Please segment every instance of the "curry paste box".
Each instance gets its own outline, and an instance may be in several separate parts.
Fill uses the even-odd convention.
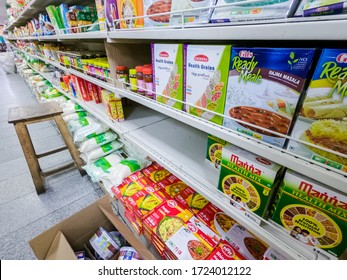
[[[171,174],[168,176],[163,180],[157,184],[157,186],[158,190],[162,190],[166,193],[168,197],[173,198],[182,191],[189,187],[185,183],[174,175],[172,174]]]
[[[208,137],[206,154],[206,158],[211,164],[213,166],[218,169],[220,169],[220,166],[222,158],[222,147],[228,144],[228,142],[222,139],[215,136],[209,134]]]
[[[338,258],[343,254],[347,247],[347,196],[328,187],[293,171],[287,170],[279,191],[277,195],[272,216],[272,220],[282,227],[291,236],[301,242],[305,247],[310,249],[323,259],[334,259]]]
[[[193,212],[196,213],[203,209],[209,202],[206,198],[197,192],[193,189],[189,187],[187,187],[176,195],[174,198],[177,201],[182,205],[188,208]]]
[[[161,181],[171,174],[171,173],[161,166],[156,162],[155,162],[140,171],[154,183],[157,183]]]
[[[221,241],[215,249],[209,256],[207,259],[208,260],[246,260],[246,258],[233,247],[226,241],[225,240],[221,240]]]
[[[185,110],[190,114],[197,116],[215,123],[221,125],[223,117],[214,113],[223,114],[225,102],[225,96],[227,88],[228,72],[230,60],[231,49],[231,45],[184,45],[184,66],[185,76],[184,85],[185,91],[184,96],[186,104]]]
[[[222,148],[222,162],[219,180],[218,189],[229,197],[231,198],[230,203],[237,208],[243,211],[247,217],[257,222],[260,222],[254,217],[249,215],[246,210],[248,210],[262,217],[266,216],[268,208],[271,199],[281,178],[282,172],[281,166],[275,163],[233,145],[229,145]]]
[[[292,133],[292,137],[319,146],[314,147],[298,142],[294,140],[290,140],[287,146],[288,150],[297,154],[342,171],[347,172],[347,84],[346,80],[347,74],[347,49],[324,49],[322,52],[310,83],[307,92],[300,114]],[[340,153],[340,155],[319,149],[319,147],[330,149],[333,152]]]
[[[305,86],[315,51],[314,49],[264,48],[250,48],[234,47],[232,51],[224,115],[223,126],[230,128],[236,131],[279,147],[283,147],[285,142],[285,137],[272,133],[272,131],[287,136],[295,118],[297,106]]]

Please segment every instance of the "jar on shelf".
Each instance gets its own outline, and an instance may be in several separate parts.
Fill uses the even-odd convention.
[[[134,92],[137,92],[138,88],[137,86],[136,69],[129,69],[129,74],[130,86],[130,90]]]
[[[145,95],[146,96],[152,99],[154,99],[155,94],[154,93],[153,81],[152,68],[150,67],[144,67],[143,70],[143,78],[146,90]]]
[[[126,66],[116,66],[116,79],[122,82],[123,83],[128,83],[129,81],[129,74],[128,70]]]
[[[136,75],[137,83],[138,87],[137,92],[142,95],[145,95],[145,86],[143,78],[143,66],[137,66],[135,67],[136,71]]]

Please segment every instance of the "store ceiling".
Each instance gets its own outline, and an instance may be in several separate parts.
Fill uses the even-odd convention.
[[[5,6],[6,0],[0,0],[0,24],[4,24],[5,20],[6,20],[6,11]]]

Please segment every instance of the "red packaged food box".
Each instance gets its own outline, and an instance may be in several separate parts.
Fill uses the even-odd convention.
[[[137,183],[137,181],[143,177],[145,176],[139,171],[138,171],[136,172],[125,179],[123,181],[119,186],[113,186],[111,189],[112,191],[120,202],[124,205],[124,199],[131,196],[142,189],[144,189],[142,185]]]
[[[138,223],[134,214],[132,211],[126,208],[124,214],[125,218],[127,218],[127,219],[137,234],[140,235],[143,233],[143,229],[142,224],[138,224]]]
[[[217,213],[223,213],[223,211],[216,206],[210,202],[206,205],[206,206],[195,214],[201,221],[215,232],[218,234],[220,234],[219,233],[215,226],[215,221],[218,216],[219,215],[216,216]]]
[[[161,181],[171,174],[171,173],[158,164],[159,163],[154,162],[149,166],[143,169],[142,171],[146,176],[152,180],[152,182],[157,183]]]
[[[182,191],[175,196],[175,200],[176,200],[187,207],[189,207],[195,213],[196,213],[203,209],[209,202],[207,199],[197,192],[191,188],[187,187]]]
[[[158,183],[157,184],[158,189],[161,190],[165,190],[165,191],[169,197],[173,198],[179,193],[188,187],[185,183],[175,176],[175,175],[172,174],[168,176],[165,179]]]
[[[86,87],[85,82],[83,79],[79,78],[77,78],[78,85],[81,95],[82,99],[85,101],[89,101],[91,100]]]
[[[155,191],[155,189],[151,187],[147,187],[137,192],[133,195],[127,198],[125,202],[126,206],[133,212],[137,219],[141,221],[146,215],[165,201],[165,197],[161,192]]]
[[[234,248],[226,241],[225,240],[221,240],[221,241],[211,254],[209,256],[207,259],[208,260],[246,260],[246,258]]]
[[[143,224],[149,231],[153,233],[163,242],[165,242],[181,227],[193,216],[193,213],[183,206],[178,203],[174,200],[168,200],[164,202],[164,203],[157,207],[157,209],[144,219]]]

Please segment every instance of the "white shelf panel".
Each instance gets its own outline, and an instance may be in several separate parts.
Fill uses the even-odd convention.
[[[237,25],[219,25],[209,24],[208,26],[192,28],[191,27],[181,29],[163,28],[134,30],[123,30],[111,31],[108,35],[109,41],[120,39],[165,40],[253,40],[335,40],[347,40],[347,19],[344,17],[318,17],[307,21],[307,18],[303,19],[291,19],[264,21],[255,21]]]
[[[154,101],[142,96],[126,90],[121,90],[117,89],[116,91],[122,96],[126,97],[134,101],[157,111],[191,126],[221,138],[235,145],[276,162],[281,165],[328,185],[345,193],[347,193],[347,177],[332,170],[328,170],[325,166],[310,162],[309,160],[279,148],[268,145],[266,143],[257,141],[252,138],[248,138],[231,130],[193,116],[182,111],[174,109],[163,104]]]
[[[285,255],[288,259],[314,259],[318,256],[304,248],[297,242],[264,220],[266,226],[266,230],[252,222],[248,221],[246,217],[229,204],[229,199],[217,190],[219,176],[219,172],[208,164],[205,159],[205,153],[207,141],[207,134],[175,120],[171,119],[167,119],[133,131],[124,135],[125,139],[135,144],[155,160],[164,166],[209,200],[231,216],[241,224],[271,246]]]

